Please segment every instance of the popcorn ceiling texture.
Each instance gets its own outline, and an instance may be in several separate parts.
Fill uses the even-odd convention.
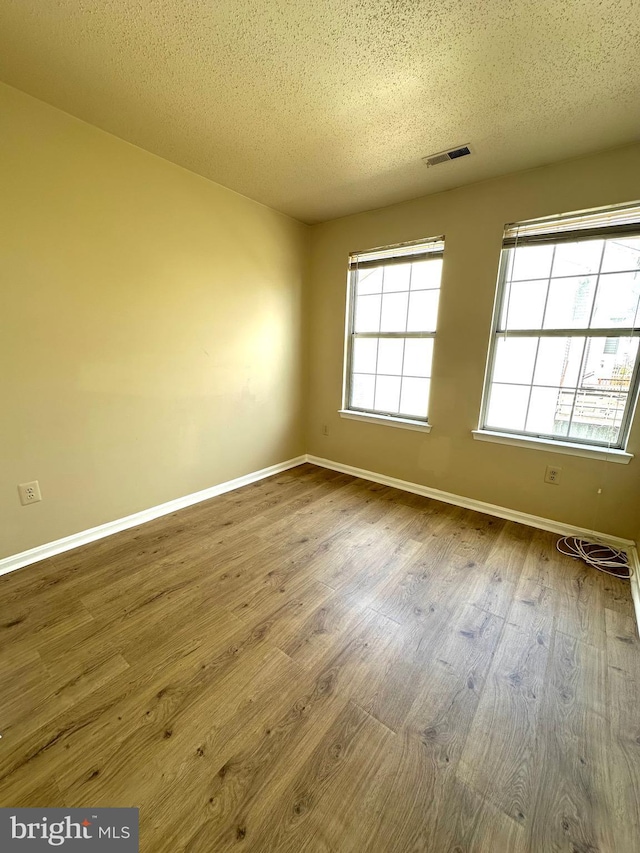
[[[637,137],[640,100],[640,17],[636,0],[490,0],[448,3],[425,0],[146,0],[3,0],[0,10],[0,79],[141,147],[306,222],[314,222],[403,200],[498,175],[630,142]],[[475,156],[429,170],[420,162],[421,156],[469,141],[476,148]]]

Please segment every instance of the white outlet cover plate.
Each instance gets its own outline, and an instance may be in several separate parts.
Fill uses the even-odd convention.
[[[22,505],[27,505],[38,502],[42,500],[40,489],[38,480],[27,483],[19,484],[18,489],[20,500]]]
[[[560,483],[562,468],[555,466],[547,466],[544,479],[546,483],[557,485]]]

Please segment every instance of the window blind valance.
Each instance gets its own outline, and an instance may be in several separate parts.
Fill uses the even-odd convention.
[[[444,247],[444,235],[436,238],[360,252],[352,252],[349,257],[349,269],[363,269],[369,267],[406,263],[439,257],[443,257]]]
[[[624,234],[633,235],[640,235],[640,201],[635,203],[581,212],[576,212],[516,223],[510,223],[505,226],[503,241],[504,248],[545,243],[572,242]]]

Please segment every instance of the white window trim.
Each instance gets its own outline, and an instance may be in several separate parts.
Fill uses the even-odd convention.
[[[506,244],[513,240],[512,232],[529,230],[539,223],[560,223],[564,218],[577,219],[592,218],[594,213],[603,212],[609,220],[616,211],[622,216],[619,223],[611,227],[611,233],[606,233],[608,229],[600,227],[592,236],[601,235],[605,240],[621,232],[639,235],[640,229],[637,218],[638,204],[580,212],[562,217],[548,217],[543,220],[506,224],[504,235],[510,234],[508,239],[503,238],[495,296],[490,338],[483,387],[479,428],[473,431],[474,438],[506,444],[535,447],[550,445],[554,448],[566,447],[566,455],[602,458],[604,456],[627,465],[633,455],[625,452],[638,401],[638,378],[640,374],[640,355],[637,359],[625,411],[625,419],[621,433],[621,448],[608,448],[600,445],[572,442],[561,439],[545,439],[525,433],[512,433],[492,430],[486,423],[498,336],[504,333],[498,332],[507,272],[507,258],[506,249],[516,248]],[[546,336],[564,331],[571,332],[578,338],[583,331],[588,335],[603,331],[612,337],[622,337],[626,334],[637,334],[637,329],[612,328],[597,330],[588,329],[546,330]],[[545,224],[542,234],[544,242],[553,243],[567,237],[561,229],[555,233]],[[537,334],[540,330],[507,330],[507,336],[541,336]],[[587,231],[577,231],[576,238],[587,236]],[[625,216],[628,210],[634,211],[632,217],[628,222]],[[511,439],[499,441],[504,435]]]
[[[546,451],[560,454],[590,458],[597,458],[601,460],[614,462],[627,465],[635,456],[627,451],[594,445],[587,445],[562,441],[557,441],[516,434],[477,429],[472,431],[473,439],[482,441]]]
[[[443,255],[445,236],[441,235],[420,240],[373,249],[366,252],[354,252],[349,255],[349,268],[348,275],[343,364],[342,407],[338,412],[342,417],[424,432],[431,432],[431,424],[427,420],[415,420],[405,415],[389,415],[379,411],[352,410],[348,408],[350,401],[350,391],[352,378],[351,363],[352,355],[353,315],[355,304],[355,283],[352,276],[351,258],[357,255],[364,255],[379,259],[399,260],[404,257],[409,258],[422,253],[415,250],[430,246],[442,245],[434,254]],[[405,337],[421,337],[435,339],[438,330],[432,332],[414,333],[406,333]],[[381,338],[389,333],[381,333]],[[433,377],[425,377],[431,382]],[[430,250],[424,254],[431,254]]]
[[[341,418],[349,419],[383,425],[398,428],[429,433],[432,429],[432,425],[426,422],[418,421],[379,414],[371,414],[358,411],[342,409],[338,412]]]

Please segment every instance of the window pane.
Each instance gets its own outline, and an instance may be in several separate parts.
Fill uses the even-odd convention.
[[[629,391],[638,349],[638,338],[622,337],[618,338],[618,345],[616,351],[606,353],[606,349],[611,350],[611,338],[598,337],[588,339],[585,354],[581,387],[592,388],[610,391]]]
[[[409,315],[407,327],[407,331],[420,331],[431,332],[435,331],[437,323],[437,316],[439,297],[439,290],[429,290],[411,292],[409,304]]]
[[[389,374],[400,375],[402,372],[402,368],[404,345],[404,339],[380,339],[379,344],[377,374]]]
[[[381,295],[368,295],[366,296],[357,297],[354,324],[354,330],[357,332],[366,332],[379,331],[380,317]]]
[[[375,377],[370,375],[357,374],[353,374],[351,389],[351,406],[357,408],[370,410],[373,408],[374,396],[374,389]]]
[[[382,298],[382,316],[380,330],[386,332],[406,330],[407,316],[408,293],[392,293],[384,294]]]
[[[433,339],[407,339],[405,343],[403,375],[407,376],[420,377],[431,377],[431,370],[433,347]]]
[[[591,325],[594,328],[633,326],[637,325],[639,312],[640,292],[640,272],[636,273],[612,273],[601,275],[600,278],[593,319]]]
[[[443,261],[441,257],[435,259],[427,260],[414,263],[411,278],[411,290],[415,290],[439,288],[440,284]]]
[[[399,408],[400,388],[400,377],[381,376],[379,375],[376,380],[375,397],[374,408],[380,411],[392,413],[398,413]]]
[[[582,276],[598,273],[604,244],[604,240],[588,240],[572,243],[560,243],[556,245],[552,273],[553,277],[564,276]]]
[[[520,431],[524,429],[526,413],[530,390],[528,386],[494,384],[491,389],[486,426]]]
[[[622,237],[608,240],[604,255],[602,267],[602,272],[625,271],[637,270],[640,269],[640,237]]]
[[[411,262],[405,264],[391,265],[384,267],[383,292],[404,291],[409,290],[409,286],[411,273]]]
[[[512,383],[531,384],[538,340],[537,338],[508,338],[498,337],[493,374],[493,381],[501,383]]]
[[[534,384],[555,386],[574,387],[578,384],[578,376],[586,338],[577,338],[559,337],[557,338],[544,338],[540,339],[534,377]]]
[[[562,389],[559,393],[558,398],[556,417],[556,429],[554,434],[560,437],[567,437],[569,422],[572,415],[576,393],[575,389]]]
[[[492,385],[486,425],[496,427],[590,442],[618,444],[639,343],[637,338],[626,337],[570,338],[540,338],[532,389],[525,426],[517,426],[522,414],[522,392],[516,389],[528,390],[525,385]]]
[[[355,373],[375,373],[378,344],[378,340],[371,338],[354,339],[353,348],[353,361],[352,368]]]
[[[377,267],[368,269],[358,270],[357,275],[357,283],[356,292],[358,296],[367,294],[380,293],[382,289],[382,283],[383,267]]]
[[[404,378],[402,382],[402,389],[400,407],[400,412],[404,415],[425,419],[427,416],[429,391],[430,383],[428,379]]]
[[[542,327],[543,314],[548,287],[548,279],[520,282],[514,282],[506,286],[502,310],[501,329],[536,329]]]
[[[548,278],[550,274],[554,247],[550,245],[542,245],[538,246],[525,246],[513,249],[509,262],[513,264],[510,276],[511,280],[518,280]],[[510,271],[508,266],[507,271],[508,277]]]
[[[551,279],[550,287],[544,319],[544,328],[555,328],[560,329],[583,328],[588,326],[595,291],[596,277]]]
[[[532,391],[526,425],[526,431],[548,435],[566,435],[568,419],[559,420],[560,401],[564,396],[568,396],[571,402],[573,393],[568,394],[559,388],[544,388],[533,386]]]
[[[589,389],[582,388],[577,393],[568,437],[598,442],[617,443],[625,407],[627,394],[623,393],[615,393],[607,392],[597,388]]]

